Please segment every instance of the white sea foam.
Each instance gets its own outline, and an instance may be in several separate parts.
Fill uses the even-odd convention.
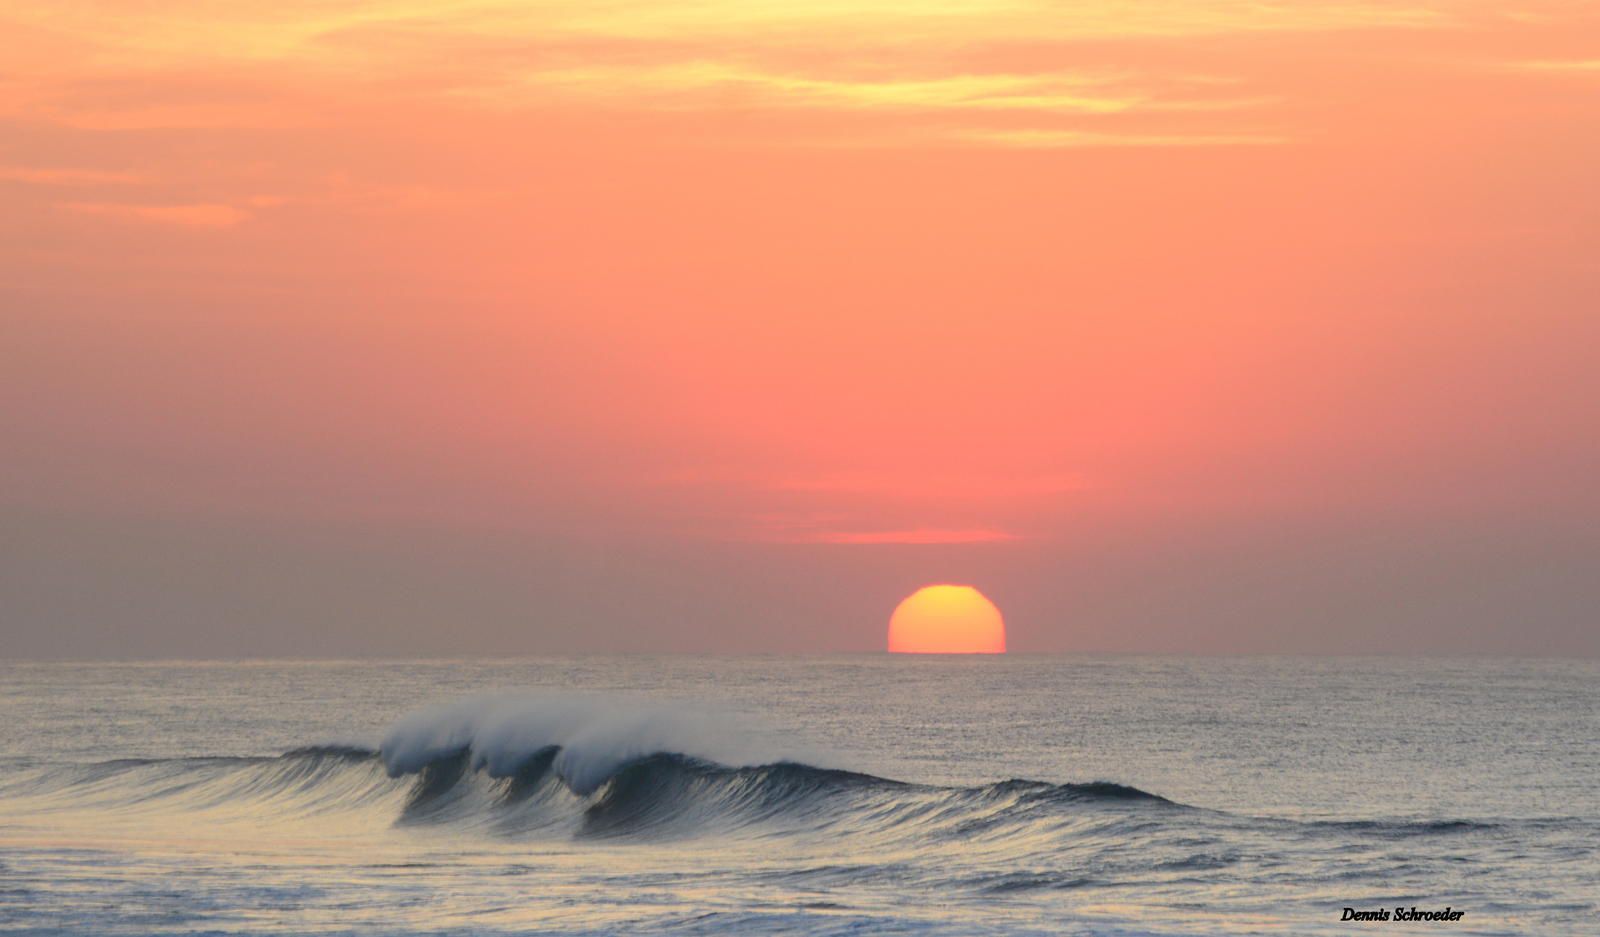
[[[409,713],[392,726],[379,749],[391,776],[415,773],[435,762],[465,752],[472,768],[494,777],[511,777],[542,751],[559,747],[551,769],[578,795],[591,794],[628,762],[654,754],[673,753],[738,767],[788,760],[816,761],[818,755],[775,743],[766,731],[746,720],[698,707],[638,698],[546,693],[479,695]]]

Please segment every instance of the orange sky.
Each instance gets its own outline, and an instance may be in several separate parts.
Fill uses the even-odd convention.
[[[212,621],[271,597],[305,621],[418,613],[400,638],[356,629],[332,651],[438,650],[432,627],[462,591],[500,595],[479,642],[491,649],[586,648],[582,623],[605,619],[596,647],[843,649],[874,646],[889,607],[918,583],[973,580],[1006,610],[1014,649],[1353,650],[1293,616],[1349,597],[1369,642],[1410,626],[1415,649],[1597,650],[1593,619],[1600,325],[1600,9],[1583,2],[811,2],[639,2],[65,0],[0,5],[0,438],[0,507],[10,518],[12,633],[28,653],[78,653],[118,608],[145,622],[117,650],[169,654],[193,636],[170,620]],[[449,585],[397,606],[355,585],[305,585],[320,559],[279,580],[251,550],[269,536],[405,577],[544,554],[590,557],[530,594],[511,572],[482,588]],[[191,605],[152,597],[191,589],[216,537],[254,571]],[[161,537],[175,538],[168,571],[155,575],[133,558]],[[371,559],[398,538],[441,543],[440,553]],[[553,624],[519,632],[518,610],[544,601]],[[789,624],[826,620],[814,646],[790,638]],[[771,634],[756,620],[776,602],[793,615]],[[217,649],[295,653],[245,636]],[[585,596],[610,580],[629,601]],[[1066,566],[1095,578],[1061,586]]]

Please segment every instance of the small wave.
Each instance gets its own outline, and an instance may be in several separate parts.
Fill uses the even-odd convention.
[[[352,761],[363,761],[375,759],[380,755],[377,750],[354,745],[335,744],[308,746],[292,749],[284,753],[281,758],[328,758]]]
[[[1418,835],[1443,835],[1477,833],[1501,829],[1503,824],[1497,822],[1460,819],[1398,820],[1344,820],[1312,821],[1309,826],[1346,833],[1361,834],[1383,837],[1402,837]]]
[[[1039,871],[1013,871],[980,876],[963,884],[978,891],[989,894],[1002,894],[1043,890],[1069,890],[1092,887],[1105,884],[1102,880],[1080,875],[1049,870]]]
[[[1116,800],[1158,802],[1172,804],[1171,800],[1135,787],[1104,781],[1057,784],[1021,779],[1012,779],[991,785],[982,789],[994,795],[1017,796],[1040,800],[1075,801]]]

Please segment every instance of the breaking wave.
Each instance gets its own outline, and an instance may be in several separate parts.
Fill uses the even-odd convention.
[[[913,784],[804,761],[748,724],[705,710],[577,696],[487,696],[421,710],[397,721],[376,749],[344,745],[297,748],[277,757],[151,759],[56,767],[13,778],[0,793],[31,797],[44,809],[89,806],[127,810],[236,810],[248,806],[252,815],[320,816],[339,811],[377,814],[372,818],[399,825],[473,829],[502,836],[549,832],[598,837],[785,831],[848,832],[885,836],[1000,837],[1062,825],[1100,807],[1117,812],[1175,805],[1152,793],[1114,783],[1058,784],[1015,779],[971,788]]]

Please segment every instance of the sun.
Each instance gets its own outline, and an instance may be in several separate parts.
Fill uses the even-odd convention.
[[[891,616],[888,634],[888,651],[894,653],[949,653],[990,654],[1004,653],[1006,649],[1004,621],[998,608],[975,587],[963,585],[939,584],[922,587],[901,602]]]

